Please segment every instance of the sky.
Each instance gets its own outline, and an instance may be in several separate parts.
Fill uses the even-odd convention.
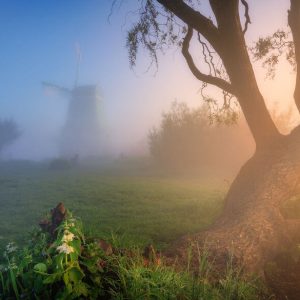
[[[47,95],[42,87],[41,81],[48,81],[69,88],[74,86],[77,60],[76,45],[80,45],[82,59],[80,63],[79,76],[79,84],[97,84],[101,87],[103,112],[109,133],[110,142],[115,153],[138,152],[141,148],[145,148],[147,132],[160,121],[162,111],[166,111],[174,100],[187,102],[191,106],[199,106],[201,102],[199,91],[200,84],[189,71],[179,51],[174,49],[159,57],[159,68],[145,73],[149,59],[145,56],[140,54],[136,70],[130,70],[127,50],[125,46],[127,30],[137,17],[129,12],[138,6],[136,0],[124,0],[122,6],[117,5],[109,19],[112,0],[0,0],[0,118],[13,118],[19,125],[23,133],[21,138],[6,151],[7,158],[42,159],[57,155],[57,147],[60,131],[64,124],[68,105],[68,100],[56,95]],[[252,22],[246,36],[249,43],[264,35],[272,32],[278,28],[286,28],[288,0],[250,1],[250,15]],[[288,65],[282,64],[279,69],[283,72],[272,81],[264,80],[265,72],[260,68],[260,64],[254,64],[262,91],[270,106],[277,101],[284,110],[292,103],[292,87],[294,80],[294,75]],[[202,9],[209,14],[204,4]]]

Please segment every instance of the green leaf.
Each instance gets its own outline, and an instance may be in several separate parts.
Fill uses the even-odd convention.
[[[47,266],[43,263],[39,263],[34,266],[34,271],[43,272],[41,273],[46,273],[47,271]]]
[[[43,281],[44,284],[51,284],[55,282],[60,280],[62,276],[62,273],[56,273],[52,274],[48,276]]]
[[[38,292],[38,294],[43,291],[44,287],[44,283],[42,278],[41,276],[37,276],[39,277],[35,278],[34,283],[34,288],[37,294]]]
[[[65,254],[61,253],[57,255],[54,259],[54,263],[56,270],[58,270],[63,271],[64,269],[63,262],[65,258]]]
[[[69,270],[68,270],[70,282],[71,280],[73,283],[77,283],[82,280],[82,279],[84,276],[83,272],[78,268],[76,267],[74,267]]]
[[[17,285],[16,276],[13,271],[8,256],[7,258],[9,266],[9,271],[10,281],[14,291],[16,298],[16,299],[20,299],[19,294],[18,288]]]
[[[82,296],[87,297],[89,294],[88,285],[82,282],[78,283],[74,288],[74,292],[75,292],[77,297],[80,296]]]
[[[74,262],[78,260],[78,254],[74,252],[73,252],[69,254],[69,257],[71,262]]]
[[[73,241],[68,244],[73,247],[75,249],[76,253],[80,254],[81,250],[81,241],[77,239],[74,239]]]

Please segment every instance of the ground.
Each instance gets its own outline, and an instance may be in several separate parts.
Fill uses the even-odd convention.
[[[61,201],[82,220],[87,236],[103,238],[107,237],[111,238],[112,233],[118,237],[118,242],[122,247],[139,246],[143,247],[151,242],[156,248],[164,250],[181,236],[200,232],[214,222],[220,214],[223,208],[225,194],[230,184],[230,177],[222,176],[217,177],[207,176],[182,176],[168,175],[145,168],[138,164],[134,166],[131,161],[128,165],[119,162],[108,166],[54,170],[49,169],[47,163],[18,162],[0,164],[0,249],[4,247],[8,242],[13,241],[20,245],[26,240],[28,232],[35,227],[43,215]],[[278,264],[271,264],[268,269],[273,268],[267,275],[272,277],[269,285],[278,287],[280,282],[283,287],[278,291],[273,287],[277,295],[285,295],[291,291],[291,299],[300,299],[293,296],[298,294],[298,280],[288,280],[286,285],[282,280],[286,275],[282,276],[283,270],[272,270],[281,266],[282,258]],[[282,209],[285,215],[292,218],[300,218],[300,197],[294,196]],[[298,265],[289,255],[284,261],[291,263],[294,278],[299,270]],[[295,289],[291,289],[290,283],[296,281]],[[234,278],[230,287],[238,285]],[[232,299],[229,292],[225,291],[225,295]]]
[[[43,214],[60,202],[64,202],[66,206],[82,219],[86,231],[92,235],[102,236],[108,235],[114,232],[124,236],[124,243],[146,244],[150,242],[155,244],[159,248],[164,248],[170,243],[184,234],[198,232],[213,222],[222,209],[224,195],[229,183],[223,180],[204,180],[197,177],[182,178],[171,176],[150,174],[146,172],[121,172],[115,169],[95,170],[88,169],[66,170],[48,170],[45,164],[25,164],[9,165],[3,166],[0,175],[0,247],[12,240],[20,242],[26,237],[26,233],[37,224]]]

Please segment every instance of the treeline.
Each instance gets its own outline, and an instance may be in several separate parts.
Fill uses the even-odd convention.
[[[21,131],[15,121],[11,119],[0,119],[0,155],[3,150],[3,149],[11,144],[17,139],[21,136]]]
[[[184,103],[173,102],[171,109],[167,112],[163,113],[161,122],[158,127],[152,129],[149,133],[148,138],[150,153],[156,165],[170,170],[207,172],[209,170],[214,170],[223,171],[227,173],[237,172],[240,167],[251,155],[255,149],[254,142],[244,119],[241,115],[235,124],[230,125],[222,123],[211,123],[207,106],[204,105],[198,108],[191,109]],[[273,110],[273,116],[282,128],[287,132],[288,126],[291,115],[278,113],[278,108]]]

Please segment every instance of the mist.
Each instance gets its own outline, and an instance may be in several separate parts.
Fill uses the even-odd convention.
[[[127,51],[124,47],[128,25],[136,19],[134,15],[128,20],[126,14],[131,4],[122,7],[108,19],[111,7],[109,2],[98,6],[96,0],[86,4],[76,1],[69,7],[67,16],[61,13],[62,4],[48,5],[52,15],[46,13],[42,4],[36,4],[34,16],[30,14],[26,5],[21,3],[6,5],[3,20],[7,26],[1,29],[2,47],[1,64],[7,73],[1,79],[0,98],[1,119],[13,119],[21,129],[22,135],[2,151],[1,157],[5,160],[43,160],[63,156],[71,156],[76,154],[80,156],[117,157],[121,155],[130,155],[145,156],[149,154],[147,137],[150,129],[159,124],[163,112],[167,111],[174,100],[185,102],[191,107],[198,107],[202,105],[199,90],[199,85],[186,66],[179,52],[170,52],[161,59],[158,68],[151,68],[148,72],[149,60],[145,53],[140,54],[138,67],[132,71],[129,67]],[[68,125],[71,107],[72,97],[45,90],[42,85],[44,81],[71,90],[77,86],[97,86],[101,94],[98,103],[95,122],[100,123],[80,133],[75,123]],[[266,98],[281,103],[278,93],[270,94],[272,89],[268,87],[269,94]],[[84,122],[83,112],[78,111],[80,122]],[[250,27],[249,37],[254,38],[253,31]],[[274,82],[266,82],[277,87],[276,78]],[[285,93],[291,93],[287,87]],[[17,12],[18,18],[14,17]]]
[[[0,245],[0,299],[241,299],[271,299],[275,295],[295,300],[299,294],[300,262],[300,197],[300,131],[299,127],[300,95],[299,65],[300,61],[299,1],[276,0],[254,1],[215,1],[185,0],[181,1],[137,0],[47,0],[39,1],[9,0],[0,4]]]

